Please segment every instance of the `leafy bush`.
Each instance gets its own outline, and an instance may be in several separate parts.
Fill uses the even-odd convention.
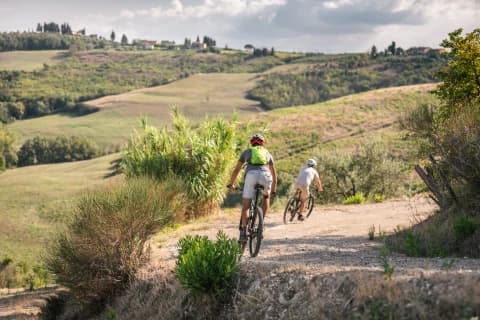
[[[383,202],[384,200],[385,202],[385,196],[380,194],[374,194],[373,197],[374,202],[379,203]]]
[[[478,227],[478,225],[476,221],[471,218],[467,217],[459,217],[454,220],[453,228],[455,233],[455,235],[456,239],[461,240],[463,240],[474,234]]]
[[[182,286],[190,291],[194,294],[208,294],[219,299],[225,299],[233,287],[234,281],[238,275],[239,269],[238,263],[240,258],[241,252],[237,240],[229,238],[221,231],[218,231],[216,241],[211,241],[205,236],[188,236],[179,240],[179,254],[176,265],[176,274]]]
[[[227,122],[221,119],[206,121],[196,129],[174,108],[173,115],[173,129],[169,130],[165,129],[161,132],[143,122],[143,131],[133,138],[123,156],[122,165],[125,174],[130,177],[137,176],[148,176],[161,180],[169,176],[173,176],[184,183],[186,192],[195,204],[190,211],[194,216],[204,213],[204,211],[218,208],[225,195],[225,182],[236,158],[238,143],[233,121]]]
[[[15,136],[8,131],[0,127],[0,172],[4,171],[7,168],[15,165],[17,161],[17,157],[14,145],[15,140]]]
[[[366,199],[364,195],[361,192],[354,195],[350,196],[343,201],[344,206],[345,205],[354,204],[360,204],[364,203]]]
[[[99,150],[96,144],[90,140],[82,137],[70,136],[72,137],[61,136],[54,138],[43,138],[37,136],[24,142],[19,151],[18,152],[18,166],[25,166],[38,164],[53,163],[76,161],[91,159],[99,155]]]
[[[404,235],[405,239],[405,247],[406,253],[409,257],[410,256],[416,257],[421,255],[420,240],[415,234],[408,230],[406,230]]]
[[[342,201],[361,192],[365,198],[380,194],[386,197],[394,196],[400,187],[400,183],[402,174],[400,162],[394,159],[380,143],[371,143],[359,149],[356,153],[345,155],[341,155],[333,153],[319,155],[319,167],[322,174],[322,181],[325,192],[320,193],[320,197],[325,201],[336,202]]]
[[[41,265],[32,265],[23,261],[15,261],[9,257],[5,257],[0,260],[0,288],[18,288],[23,287],[32,290],[36,288],[44,287],[51,282],[51,276]]]
[[[155,182],[149,179],[132,179],[121,185],[108,188],[86,194],[81,198],[71,221],[68,225],[66,231],[59,236],[51,247],[46,262],[49,271],[55,274],[57,282],[69,288],[74,295],[82,301],[87,302],[103,303],[117,293],[125,288],[138,270],[148,259],[148,240],[160,229],[171,223],[179,215],[183,214],[185,203],[185,198],[181,191],[181,186],[173,179],[166,180],[161,183]]]

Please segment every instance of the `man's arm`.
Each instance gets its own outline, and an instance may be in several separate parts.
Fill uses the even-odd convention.
[[[232,173],[229,184],[230,188],[234,188],[236,179],[243,166],[243,162],[239,161],[238,161],[236,166]]]
[[[272,183],[271,194],[275,194],[276,193],[277,183],[277,177],[275,168],[273,163],[271,163],[270,162],[269,167],[272,177]]]

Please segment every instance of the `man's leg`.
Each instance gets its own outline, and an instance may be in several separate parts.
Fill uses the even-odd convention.
[[[263,212],[263,216],[265,219],[268,209],[269,211],[270,205],[270,197],[268,196],[264,196],[263,198],[262,205]]]
[[[247,225],[247,213],[250,207],[252,199],[243,198],[242,201],[241,219],[241,223],[242,227],[246,227]]]

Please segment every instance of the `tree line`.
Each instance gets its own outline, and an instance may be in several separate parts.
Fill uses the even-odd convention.
[[[52,138],[46,138],[37,136],[24,142],[18,151],[15,149],[15,138],[14,134],[0,127],[0,172],[15,166],[25,166],[41,164],[67,162],[85,160],[94,158],[100,155],[99,147],[93,142],[83,137],[69,136],[60,136]]]
[[[45,32],[47,33],[17,32],[11,32],[7,33],[0,33],[0,51],[29,50],[65,50],[69,49],[74,45],[83,50],[105,48],[108,42],[104,39],[99,39],[92,37],[78,37],[67,34]]]

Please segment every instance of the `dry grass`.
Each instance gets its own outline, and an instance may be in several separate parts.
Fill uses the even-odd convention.
[[[0,52],[0,70],[16,70],[31,71],[43,68],[44,63],[49,65],[56,64],[60,62],[66,58],[67,51],[53,50],[43,50],[41,51],[20,51]]]

